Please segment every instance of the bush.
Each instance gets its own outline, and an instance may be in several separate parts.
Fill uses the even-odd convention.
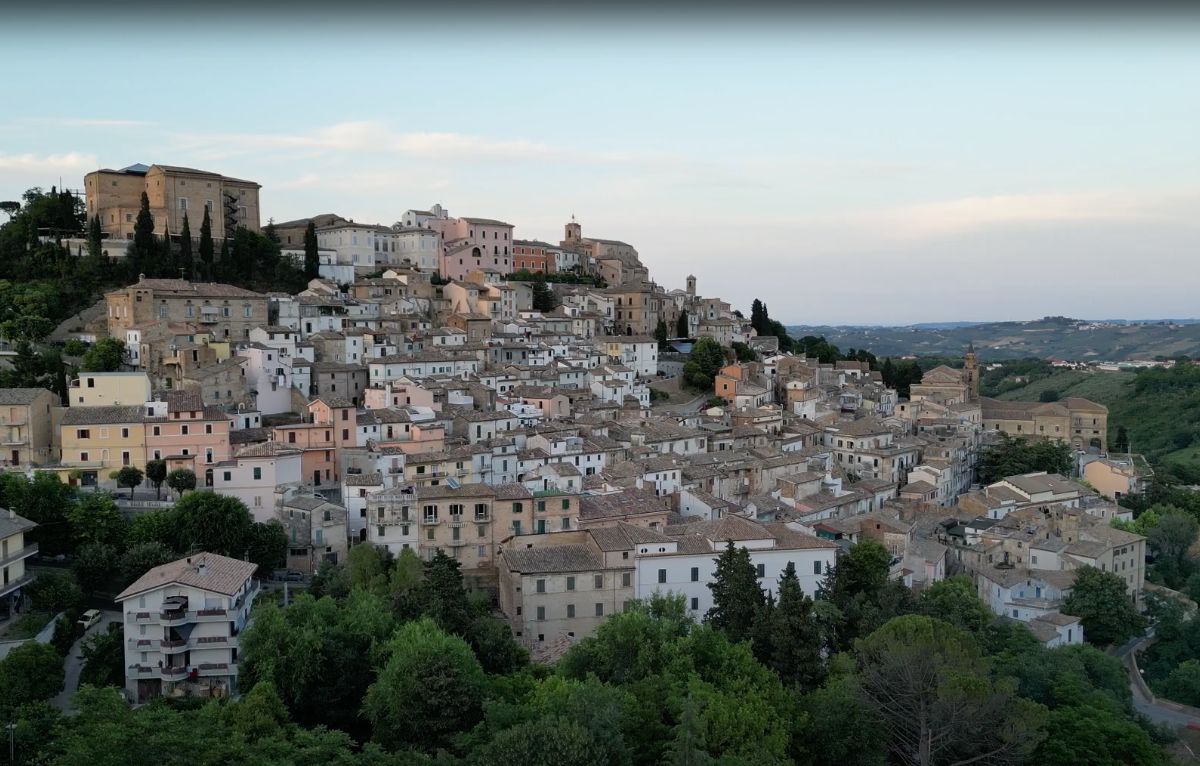
[[[65,657],[70,651],[75,642],[83,633],[78,623],[80,612],[73,608],[67,610],[56,621],[54,633],[50,644],[60,655]]]
[[[1058,401],[1060,395],[1058,391],[1054,389],[1045,389],[1039,395],[1039,401],[1043,403],[1048,403]]]
[[[25,590],[36,608],[53,614],[65,609],[75,608],[83,601],[83,592],[70,574],[59,572],[47,572],[39,575]]]

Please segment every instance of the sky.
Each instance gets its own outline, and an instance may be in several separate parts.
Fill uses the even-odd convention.
[[[672,290],[695,273],[701,294],[722,297],[747,313],[753,298],[765,300],[772,317],[790,324],[885,324],[1071,316],[1090,318],[1195,317],[1200,266],[1200,15],[1073,13],[890,14],[869,8],[837,15],[738,5],[736,15],[696,4],[652,12],[618,4],[563,13],[554,6],[515,6],[502,12],[472,5],[375,7],[350,3],[248,9],[233,4],[203,16],[163,14],[161,5],[98,11],[50,4],[10,13],[0,53],[5,79],[0,119],[0,199],[14,199],[31,186],[82,188],[84,173],[141,162],[192,166],[260,182],[263,223],[334,212],[357,221],[392,224],[408,209],[440,203],[454,215],[500,218],[515,225],[515,237],[557,242],[573,214],[588,235],[631,242],[657,282]]]

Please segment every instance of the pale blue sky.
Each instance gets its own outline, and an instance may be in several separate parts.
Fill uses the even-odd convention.
[[[588,234],[632,242],[660,283],[676,288],[693,271],[704,294],[718,294],[744,309],[760,296],[776,318],[793,323],[885,323],[1043,316],[1194,316],[1200,222],[1200,31],[1196,18],[1093,19],[969,18],[955,20],[791,17],[723,19],[620,16],[554,19],[525,12],[502,18],[466,13],[454,21],[361,13],[339,20],[296,13],[284,28],[263,17],[230,30],[200,20],[156,17],[80,19],[51,39],[41,18],[11,19],[0,59],[7,76],[0,120],[0,198],[9,199],[31,185],[80,187],[87,170],[141,162],[191,165],[261,182],[264,218],[284,220],[326,211],[389,225],[406,209],[440,202],[456,214],[504,218],[517,226],[517,237],[559,240],[562,223],[574,212]]]

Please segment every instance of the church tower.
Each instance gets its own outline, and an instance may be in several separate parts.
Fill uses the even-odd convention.
[[[576,222],[574,215],[572,215],[571,220],[565,226],[565,236],[562,244],[565,246],[572,246],[577,245],[582,241],[581,232],[581,228],[580,224]]]
[[[964,356],[964,367],[963,378],[968,390],[968,396],[970,401],[977,401],[979,397],[979,373],[977,365],[977,359],[973,344],[969,342],[968,348]]]
[[[689,296],[694,297],[696,296],[696,277],[693,275],[688,275],[686,279],[686,291]]]

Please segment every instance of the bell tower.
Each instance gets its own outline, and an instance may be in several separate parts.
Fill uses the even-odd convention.
[[[581,242],[581,228],[580,224],[576,222],[574,214],[571,219],[565,226],[564,239],[562,244],[567,246],[576,245]]]
[[[688,275],[686,279],[686,291],[688,295],[694,297],[696,294],[696,277],[693,275]]]
[[[977,359],[973,344],[969,342],[968,348],[964,356],[964,363],[963,382],[967,387],[969,401],[977,401],[979,397],[979,374],[977,364]]]

